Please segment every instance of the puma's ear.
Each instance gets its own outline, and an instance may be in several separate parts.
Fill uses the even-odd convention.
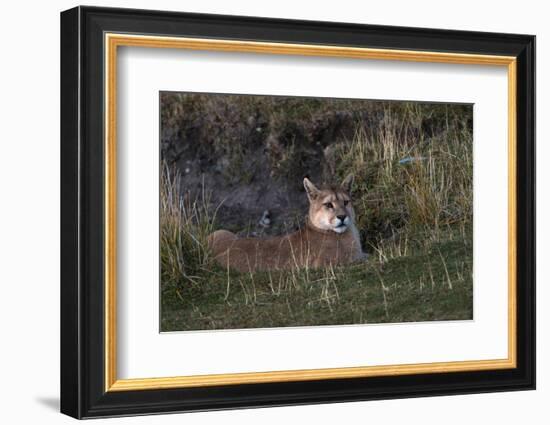
[[[348,194],[351,193],[351,189],[354,181],[354,177],[353,174],[348,174],[346,178],[343,181],[341,185],[342,189],[346,191]]]
[[[309,200],[312,201],[317,198],[318,195],[320,191],[319,190],[306,176],[303,181],[304,187]]]

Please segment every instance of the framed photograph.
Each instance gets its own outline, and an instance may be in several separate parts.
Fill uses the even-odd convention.
[[[61,256],[61,412],[80,418],[533,389],[535,385],[535,141],[534,130],[535,36],[87,7],[78,7],[61,13]]]

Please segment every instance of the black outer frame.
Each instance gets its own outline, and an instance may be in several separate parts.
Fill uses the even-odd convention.
[[[108,8],[78,7],[61,13],[61,413],[80,418],[283,405],[288,405],[535,389],[535,40],[535,36],[305,21]],[[517,56],[517,286],[517,368],[508,370],[424,374],[380,377],[157,390],[104,392],[104,147],[104,69],[103,32],[113,32],[328,45]]]

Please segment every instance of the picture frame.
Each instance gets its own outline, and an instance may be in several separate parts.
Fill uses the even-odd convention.
[[[84,418],[268,406],[305,404],[535,389],[535,36],[320,22],[123,9],[77,7],[61,13],[61,393],[61,412],[76,418]],[[494,211],[495,215],[507,214],[508,236],[507,328],[508,357],[499,359],[469,360],[356,367],[338,367],[160,377],[150,376],[133,379],[120,379],[117,374],[117,286],[117,190],[117,119],[120,115],[116,95],[118,82],[117,53],[122,46],[278,55],[392,61],[403,63],[486,65],[506,68],[508,84],[508,181],[495,183],[507,188],[508,211]]]

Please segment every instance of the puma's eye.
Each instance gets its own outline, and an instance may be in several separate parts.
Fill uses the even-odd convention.
[[[333,204],[330,202],[326,203],[325,202],[324,206],[330,209],[334,208],[333,207]]]
[[[345,200],[343,203],[345,207],[346,206],[349,204],[349,200]]]

